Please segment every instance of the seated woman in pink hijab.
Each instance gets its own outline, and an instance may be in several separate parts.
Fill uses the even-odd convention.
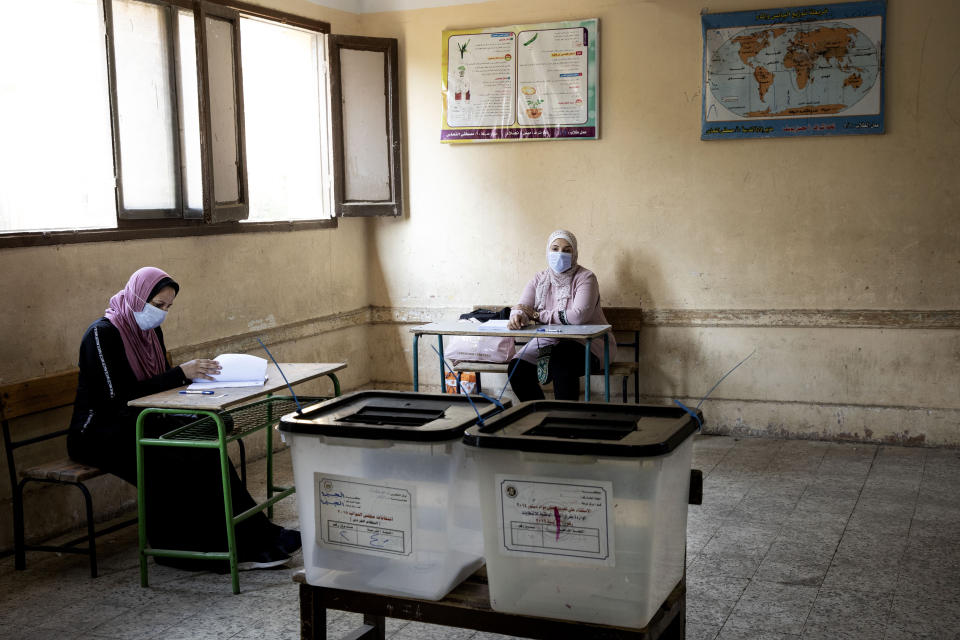
[[[134,272],[124,288],[112,297],[103,317],[91,324],[82,338],[79,357],[79,382],[67,441],[69,457],[79,462],[94,465],[136,485],[135,426],[139,410],[126,406],[130,400],[180,386],[194,379],[209,379],[221,369],[215,360],[195,359],[172,368],[168,362],[161,325],[180,290],[179,284],[159,268],[145,267]],[[203,551],[224,551],[227,547],[223,505],[223,492],[218,451],[207,449],[163,448],[150,447],[144,452],[148,457],[146,485],[148,514],[148,539],[153,547]],[[266,568],[284,564],[300,546],[299,532],[273,524],[260,512],[236,526],[240,569]],[[256,505],[231,464],[231,488],[234,513],[241,513]],[[169,423],[177,417],[155,413],[156,422],[146,424],[148,435],[155,437],[180,425]],[[157,563],[200,569],[216,568],[215,563],[156,557]]]
[[[557,230],[548,237],[546,251],[548,268],[537,273],[526,285],[517,304],[512,309],[508,327],[518,329],[533,323],[552,324],[608,324],[602,311],[598,281],[592,272],[578,264],[577,240],[573,233],[565,230]],[[578,400],[580,396],[580,379],[584,374],[584,341],[541,337],[533,338],[511,364],[511,387],[520,401],[544,399],[544,395],[540,385],[552,381],[555,400]],[[591,372],[602,372],[603,340],[592,340],[591,345]],[[615,353],[616,343],[611,333],[609,340],[610,353]]]

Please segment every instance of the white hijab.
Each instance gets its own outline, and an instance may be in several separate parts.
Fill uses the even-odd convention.
[[[552,285],[552,293],[558,309],[565,309],[571,294],[571,285],[574,274],[579,270],[578,259],[578,246],[576,238],[572,232],[562,229],[553,232],[548,239],[545,252],[549,254],[552,243],[559,238],[565,239],[571,246],[572,263],[570,268],[565,272],[558,274],[548,266],[548,277],[543,279],[536,288],[535,301],[535,306],[538,311],[546,308],[546,290],[548,285]]]

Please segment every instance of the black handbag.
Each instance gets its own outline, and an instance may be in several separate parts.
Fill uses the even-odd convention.
[[[508,320],[510,316],[511,307],[504,307],[498,310],[486,309],[477,309],[471,312],[459,315],[459,319],[464,320],[476,319],[481,322],[485,322],[489,320]]]

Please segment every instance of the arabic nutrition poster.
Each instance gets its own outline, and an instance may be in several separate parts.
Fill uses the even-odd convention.
[[[598,117],[598,19],[442,31],[442,60],[441,79],[442,111],[441,142],[478,142],[559,139],[595,139],[599,138]]]
[[[701,136],[702,140],[883,133],[883,89],[885,0],[871,1],[702,15],[703,41],[703,113]]]

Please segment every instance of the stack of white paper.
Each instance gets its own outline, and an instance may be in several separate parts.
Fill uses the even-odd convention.
[[[221,373],[213,376],[214,380],[195,379],[188,389],[208,389],[240,387],[262,386],[267,378],[266,370],[268,362],[262,358],[247,354],[221,354],[214,358],[221,366]]]

